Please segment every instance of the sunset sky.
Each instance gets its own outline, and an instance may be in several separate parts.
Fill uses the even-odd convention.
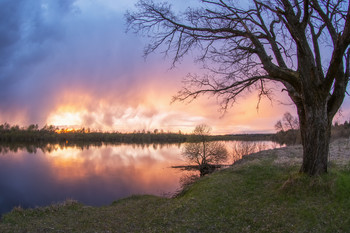
[[[126,33],[125,16],[126,10],[134,10],[135,0],[0,0],[0,123],[6,122],[23,126],[39,123],[39,127],[49,124],[60,126],[77,126],[100,130],[115,130],[126,132],[137,130],[158,130],[191,132],[196,124],[205,123],[213,127],[213,133],[235,133],[274,132],[274,125],[287,110],[296,115],[294,107],[287,104],[291,102],[282,90],[277,86],[273,97],[276,101],[263,100],[257,111],[257,93],[252,92],[242,96],[225,115],[220,114],[216,99],[205,96],[189,104],[176,102],[170,105],[171,98],[181,87],[181,80],[189,73],[204,73],[199,64],[195,64],[190,55],[174,68],[171,69],[171,58],[164,58],[161,53],[155,53],[144,59],[143,50],[147,43],[147,38],[135,35],[131,32]],[[350,97],[346,97],[341,116],[336,116],[335,120],[342,122],[350,119]],[[175,5],[179,10],[186,4],[195,4],[196,0],[177,0]]]

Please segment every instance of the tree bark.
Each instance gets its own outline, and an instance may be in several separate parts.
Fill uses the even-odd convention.
[[[213,62],[213,67],[207,67],[214,75],[206,75],[202,78],[194,75],[185,80],[185,87],[173,98],[180,101],[192,100],[203,94],[211,93],[219,99],[224,111],[236,100],[237,96],[260,82],[260,96],[269,94],[269,90],[265,89],[264,84],[266,80],[283,83],[290,97],[297,107],[300,125],[301,139],[303,146],[303,163],[300,171],[313,176],[327,172],[327,168],[331,126],[332,120],[342,103],[349,80],[350,66],[350,4],[345,8],[345,1],[319,1],[315,0],[295,1],[288,0],[270,1],[260,1],[254,0],[249,8],[237,6],[229,1],[203,1],[203,8],[187,11],[178,18],[172,11],[169,3],[158,4],[151,1],[139,1],[138,7],[140,11],[127,14],[128,26],[138,32],[152,32],[153,42],[146,48],[146,55],[165,45],[165,54],[175,51],[173,65],[195,48],[201,48],[203,52],[198,59],[206,64]],[[327,46],[327,40],[332,42],[333,50],[326,56],[331,58],[329,62],[323,60],[320,46]],[[297,61],[297,70],[292,64]],[[261,67],[267,72],[259,72]]]
[[[318,175],[323,173],[327,173],[328,158],[329,152],[329,147],[331,132],[331,127],[332,119],[328,119],[330,118],[327,113],[327,104],[326,103],[313,106],[309,106],[303,111],[298,109],[299,118],[303,149],[303,162],[301,167],[300,172],[307,174],[311,176]]]

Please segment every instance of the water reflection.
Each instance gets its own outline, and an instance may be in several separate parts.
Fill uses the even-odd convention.
[[[81,142],[69,142],[67,141],[63,143],[57,143],[53,144],[44,142],[35,144],[31,143],[6,143],[2,142],[0,145],[0,153],[4,154],[10,151],[16,152],[20,150],[24,150],[30,153],[35,153],[39,150],[45,153],[47,152],[50,153],[55,150],[69,148],[74,148],[82,150],[87,150],[91,148],[106,146],[118,146],[122,145],[131,146],[133,149],[138,148],[143,148],[141,149],[152,147],[156,150],[157,148],[162,149],[163,147],[176,146],[179,148],[181,147],[181,143],[159,143],[139,144],[135,143],[131,144],[125,143],[116,143],[94,142],[87,142],[89,143]]]
[[[15,206],[21,206],[25,208],[46,205],[72,198],[85,204],[98,206],[110,204],[114,200],[134,194],[154,194],[159,195],[176,191],[179,187],[179,179],[181,175],[181,171],[169,168],[173,165],[186,163],[181,156],[179,145],[151,145],[147,146],[127,145],[90,146],[89,149],[77,147],[62,147],[58,145],[53,145],[42,149],[35,149],[35,153],[29,153],[27,149],[19,148],[12,150],[3,148],[0,157],[0,213],[8,212]]]
[[[30,207],[41,206],[63,201],[70,198],[88,205],[98,206],[107,205],[118,199],[135,194],[148,194],[163,195],[176,192],[180,187],[180,178],[187,174],[181,169],[172,169],[171,166],[188,165],[187,161],[181,156],[182,144],[105,144],[101,143],[91,144],[76,144],[64,143],[62,144],[44,144],[40,145],[16,144],[0,145],[0,214],[10,211],[14,206]],[[227,149],[233,156],[224,164],[231,164],[234,160],[234,147],[238,142],[226,142]],[[278,146],[270,142],[260,142],[259,150],[272,148]]]

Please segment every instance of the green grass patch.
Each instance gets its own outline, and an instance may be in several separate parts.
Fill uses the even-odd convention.
[[[75,202],[71,202],[41,208],[25,210],[18,208],[3,216],[0,226],[0,232],[349,232],[350,226],[350,172],[348,168],[333,167],[329,174],[317,177],[310,177],[298,174],[298,167],[274,165],[272,157],[243,163],[202,178],[176,197],[170,199],[146,195],[142,196],[134,196],[114,202],[110,206],[98,207],[87,207]]]

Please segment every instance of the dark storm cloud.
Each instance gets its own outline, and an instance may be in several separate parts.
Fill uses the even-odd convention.
[[[1,98],[0,107],[6,110],[15,105],[23,103],[23,99],[21,99],[22,88],[31,88],[27,85],[33,85],[28,79],[33,70],[33,66],[37,65],[49,55],[49,50],[50,46],[53,42],[58,40],[62,32],[62,29],[55,19],[64,17],[67,14],[71,13],[73,1],[51,1],[49,5],[42,1],[14,0],[5,0],[0,2],[0,88]]]
[[[124,19],[122,14],[123,10],[118,12],[105,6],[83,1],[78,4],[74,1],[67,0],[61,1],[53,1],[8,0],[0,2],[0,108],[2,119],[7,119],[21,109],[21,114],[25,114],[26,123],[36,122],[44,123],[49,112],[61,101],[61,97],[58,93],[73,89],[85,90],[98,98],[110,91],[122,95],[128,95],[127,87],[137,82],[135,78],[139,64],[142,46],[134,37],[125,35]]]
[[[177,68],[170,71],[171,57],[164,62],[161,53],[152,54],[145,63],[141,53],[147,42],[147,38],[137,36],[131,33],[126,34],[124,14],[127,8],[131,9],[136,0],[27,0],[0,0],[0,124],[6,122],[23,126],[37,123],[40,127],[47,123],[59,125],[75,125],[64,118],[66,113],[81,119],[77,124],[94,129],[116,129],[122,131],[162,128],[166,130],[186,130],[198,123],[209,122],[219,122],[226,127],[219,118],[220,114],[216,114],[215,100],[198,102],[185,106],[179,104],[169,105],[172,96],[181,86],[180,80],[189,72],[197,73],[191,57],[186,58]],[[248,125],[251,119],[256,117],[256,98],[251,110],[254,114],[244,118],[242,125]],[[178,0],[180,10],[188,4],[197,4],[195,0]],[[233,125],[240,120],[236,117],[226,116],[228,125]],[[269,115],[272,128],[277,118]],[[270,115],[279,114],[266,110]],[[279,111],[283,114],[282,107]]]
[[[124,14],[132,5],[132,0],[77,1],[7,0],[0,3],[1,14],[0,25],[1,34],[0,57],[0,123],[8,122],[21,125],[38,124],[41,128],[44,124],[69,125],[75,124],[63,119],[68,114],[78,114],[81,119],[77,124],[97,129],[137,130],[159,128],[170,130],[173,125],[177,129],[182,126],[188,127],[189,122],[204,119],[201,112],[191,109],[192,113],[178,113],[169,107],[171,95],[175,93],[180,80],[173,77],[183,77],[188,69],[177,69],[169,71],[170,63],[163,62],[162,55],[154,54],[144,61],[141,54],[148,38],[139,38],[131,33],[126,34]]]
[[[20,38],[20,33],[19,29],[20,25],[20,19],[16,16],[19,15],[19,9],[16,8],[16,4],[20,4],[21,1],[13,1],[10,0],[6,1],[0,2],[0,59],[1,57],[0,63],[1,67],[5,65],[6,61],[4,58],[8,57],[11,53],[11,48],[13,48]]]
[[[62,32],[59,23],[55,20],[58,18],[62,18],[66,14],[72,13],[73,1],[56,1],[57,3],[44,4],[44,1],[12,0],[5,0],[0,3],[0,62],[2,71],[8,71],[10,73],[17,70],[15,65],[21,65],[21,66],[35,62],[45,53],[45,42],[48,40],[55,40]],[[8,76],[2,72],[1,77],[2,80],[7,78]]]

